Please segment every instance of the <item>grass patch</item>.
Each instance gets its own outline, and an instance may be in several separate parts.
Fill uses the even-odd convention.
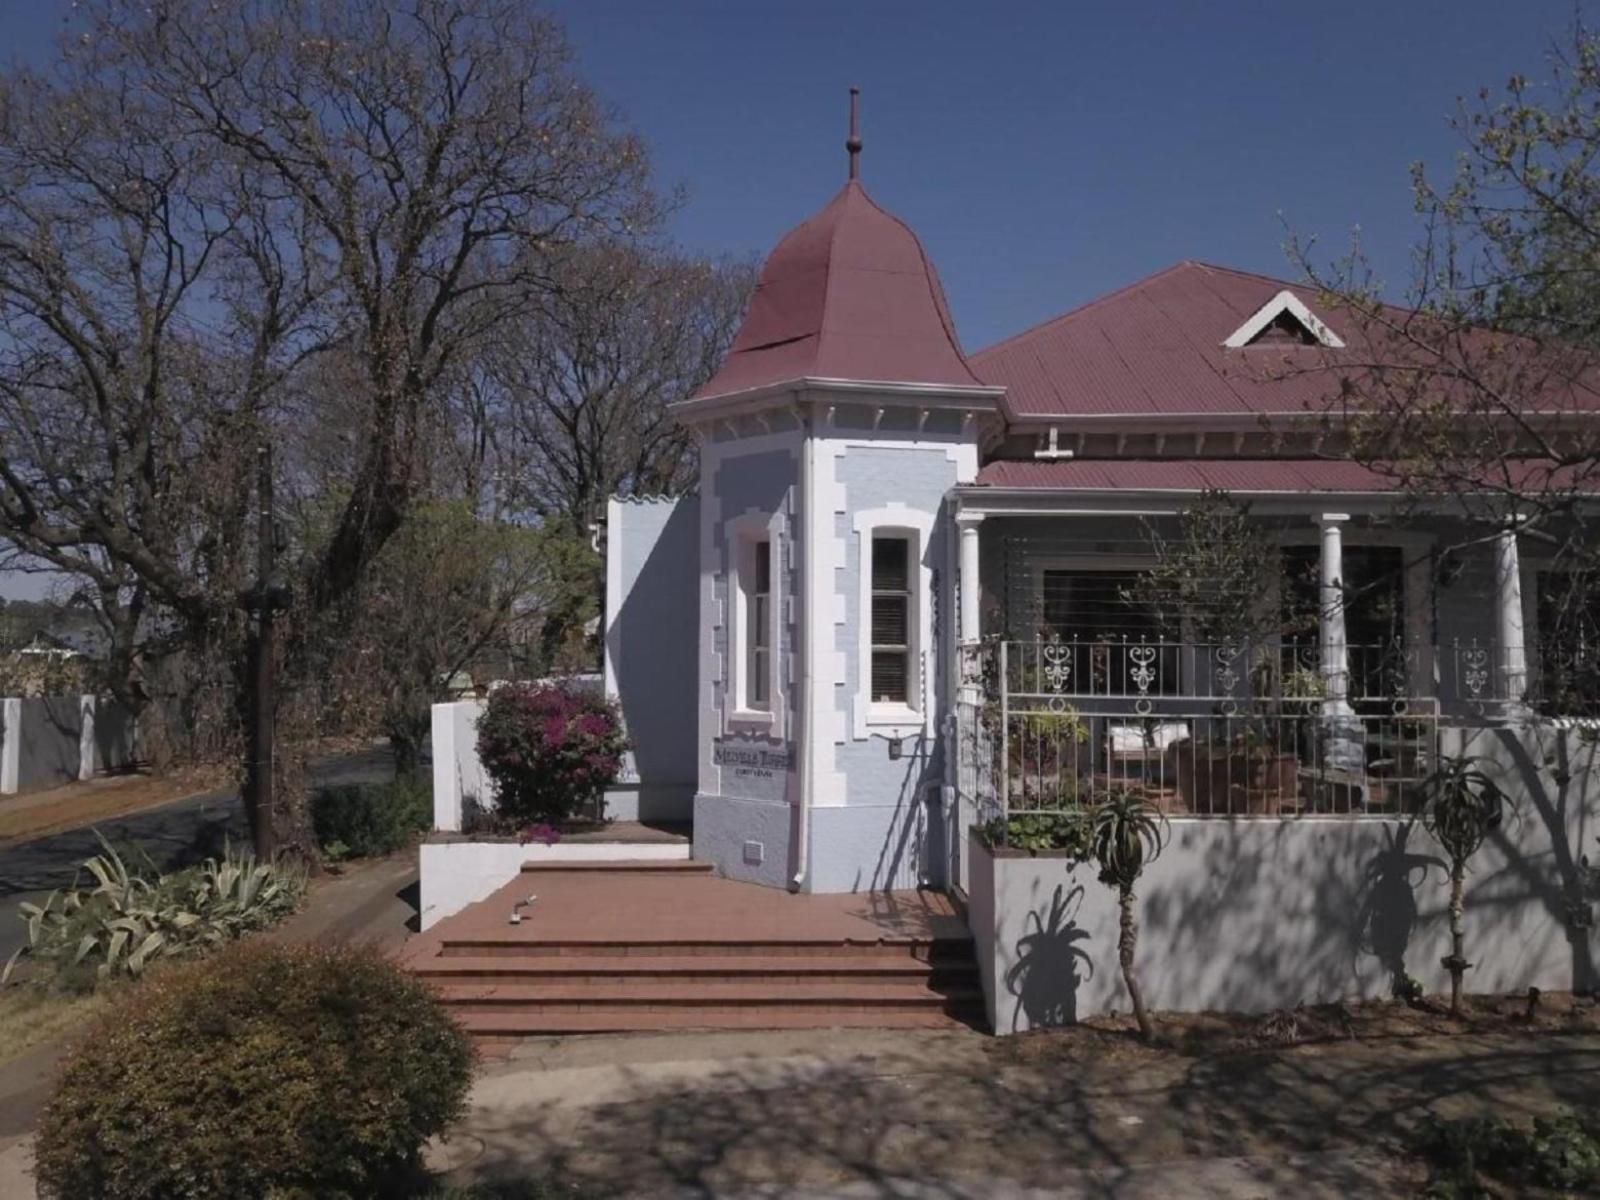
[[[112,1000],[117,989],[105,989],[98,993],[74,994],[52,990],[35,984],[14,984],[0,989],[0,1064],[8,1061],[37,1045],[66,1036],[97,1016]]]

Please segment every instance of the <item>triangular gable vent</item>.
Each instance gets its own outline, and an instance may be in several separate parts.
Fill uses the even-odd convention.
[[[1331,348],[1342,348],[1345,343],[1296,296],[1288,290],[1281,290],[1222,343],[1224,347],[1237,349],[1253,345],[1320,345]]]

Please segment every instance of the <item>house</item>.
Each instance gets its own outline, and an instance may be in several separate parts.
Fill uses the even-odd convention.
[[[1245,272],[1187,261],[972,355],[963,352],[934,266],[914,232],[872,199],[859,177],[860,140],[851,132],[845,185],[768,256],[748,313],[718,373],[673,412],[699,439],[701,477],[692,496],[613,500],[607,530],[606,686],[620,701],[637,749],[613,813],[692,821],[692,857],[724,878],[814,895],[944,889],[966,902],[994,1028],[1017,1029],[1119,1004],[1114,963],[1080,974],[1074,956],[1115,944],[1115,907],[1071,864],[991,854],[972,828],[1134,786],[1156,799],[1176,830],[1150,887],[1168,890],[1145,940],[1171,968],[1154,985],[1156,1005],[1253,1007],[1386,991],[1410,966],[1382,947],[1363,897],[1385,870],[1413,889],[1420,849],[1405,850],[1415,790],[1438,756],[1472,745],[1521,765],[1529,790],[1547,796],[1549,744],[1531,750],[1519,724],[1545,717],[1537,685],[1555,669],[1524,648],[1538,643],[1542,562],[1513,528],[1483,530],[1447,500],[1420,513],[1387,477],[1340,456],[1340,432],[1326,423],[1328,363],[1355,334],[1302,287]],[[1505,853],[1538,862],[1528,887],[1502,904],[1507,938],[1481,950],[1483,986],[1555,986],[1574,945],[1547,900],[1573,891],[1579,844],[1594,834],[1586,783]],[[1222,493],[1259,562],[1245,610],[1270,618],[1230,627],[1211,610],[1166,612],[1140,589],[1185,522]],[[1411,915],[1400,940],[1440,937],[1438,909]],[[1027,984],[1029,958],[1043,944],[1061,957],[1049,969]],[[1254,973],[1232,971],[1230,951],[1253,946]],[[1499,750],[1472,740],[1505,733]]]

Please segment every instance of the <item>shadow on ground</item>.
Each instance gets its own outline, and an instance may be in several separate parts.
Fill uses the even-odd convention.
[[[849,1195],[963,1197],[990,1194],[997,1180],[1018,1188],[1059,1185],[1064,1172],[1095,1168],[1090,1194],[1115,1198],[1150,1195],[1143,1171],[1152,1163],[1247,1156],[1281,1164],[1301,1195],[1392,1194],[1408,1167],[1395,1158],[1406,1130],[1425,1112],[1495,1111],[1507,1117],[1591,1102],[1600,1079],[1600,1037],[1420,1039],[1383,1044],[1344,1044],[1194,1059],[1122,1045],[1089,1057],[1042,1055],[1025,1062],[990,1039],[947,1034],[932,1040],[896,1039],[893,1052],[818,1059],[733,1059],[689,1079],[664,1077],[659,1064],[620,1067],[597,1083],[594,1072],[527,1069],[488,1083],[450,1153],[461,1180],[539,1176],[589,1195],[768,1195],[845,1188]]]

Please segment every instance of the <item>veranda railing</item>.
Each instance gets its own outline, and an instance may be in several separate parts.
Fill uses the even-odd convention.
[[[1116,789],[1137,789],[1173,816],[1393,815],[1415,809],[1423,781],[1438,760],[1440,716],[1501,720],[1515,714],[1549,713],[1555,703],[1532,684],[1558,682],[1567,688],[1566,706],[1594,691],[1577,689],[1593,675],[1587,662],[1507,654],[1491,645],[1464,641],[1447,646],[1349,645],[1340,670],[1325,669],[1318,646],[1289,640],[1245,646],[1132,639],[1039,639],[1029,642],[992,642],[964,649],[962,698],[958,705],[960,786],[978,820],[1083,806]]]

